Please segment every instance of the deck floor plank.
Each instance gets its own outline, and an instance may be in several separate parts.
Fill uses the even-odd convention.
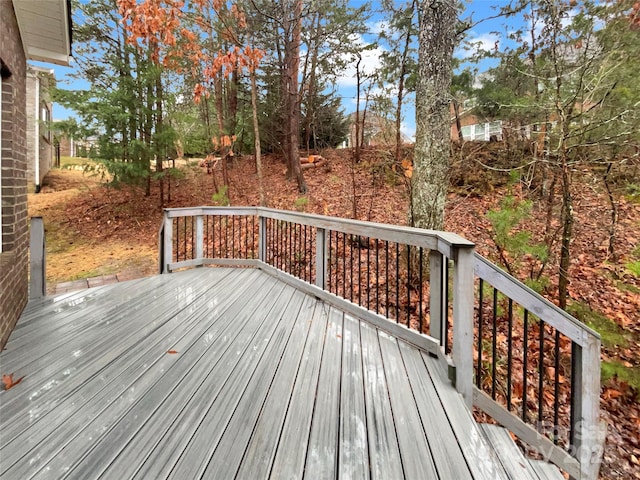
[[[24,381],[9,391],[0,391],[0,477],[11,479],[69,478],[73,479],[130,478],[313,479],[504,479],[504,468],[435,358],[373,325],[324,302],[259,269],[201,268],[120,283],[32,302],[28,306],[0,358],[3,368],[15,368]]]
[[[362,349],[359,322],[348,315],[344,315],[343,329],[342,369],[340,409],[341,413],[340,418],[339,451],[340,458],[338,474],[339,478],[352,479],[368,479],[370,470],[369,463],[367,433],[367,423],[365,405],[362,362]]]
[[[382,480],[398,478],[403,478],[403,471],[396,433],[395,426],[378,338],[377,330],[365,322],[361,322],[360,328],[363,347],[363,360],[366,406],[368,421],[367,425],[371,467],[371,480]]]
[[[400,349],[408,375],[412,390],[422,422],[424,430],[431,433],[427,436],[429,445],[438,474],[442,478],[469,479],[473,478],[450,424],[443,406],[435,390],[432,380],[419,352],[405,342],[399,341]]]
[[[317,389],[304,472],[304,478],[315,479],[337,479],[338,447],[338,432],[340,413],[340,391],[342,347],[344,313],[332,308],[329,314],[329,319],[324,342],[325,343]]]
[[[397,339],[383,332],[379,332],[378,336],[384,363],[386,378],[389,388],[390,399],[395,422],[396,431],[405,475],[408,478],[422,479],[439,478],[435,467],[430,449],[412,393],[408,377],[400,353]]]

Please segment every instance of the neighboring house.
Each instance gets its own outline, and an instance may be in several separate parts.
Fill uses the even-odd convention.
[[[480,116],[476,114],[472,100],[466,100],[460,107],[459,118],[463,139],[466,141],[479,141],[502,140],[503,130],[503,122],[500,120],[495,120]],[[451,137],[454,141],[459,139],[459,134],[453,105],[452,103],[451,108],[452,121],[451,119]]]
[[[39,193],[44,177],[52,166],[53,156],[53,140],[50,125],[51,121],[52,103],[49,92],[55,84],[54,72],[50,69],[46,69],[29,65],[27,69],[26,101],[27,123],[27,178],[29,191]]]
[[[27,59],[68,65],[71,51],[71,9],[69,0],[0,0],[0,219],[0,350],[5,343],[28,299],[28,249],[29,239],[27,209],[27,105],[26,81],[27,77]]]
[[[89,153],[97,151],[97,147],[98,141],[96,137],[90,137],[83,139],[77,139],[60,133],[58,140],[59,142],[60,156],[65,157],[88,157]]]

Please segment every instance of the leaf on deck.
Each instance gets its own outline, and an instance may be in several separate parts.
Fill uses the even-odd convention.
[[[8,390],[18,384],[23,380],[24,376],[23,376],[16,380],[13,379],[14,375],[13,373],[7,375],[5,374],[2,375],[2,381],[4,389],[4,390]]]

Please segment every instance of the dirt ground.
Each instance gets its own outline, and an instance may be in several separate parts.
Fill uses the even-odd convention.
[[[100,234],[100,227],[94,226],[88,228],[96,228],[95,235],[81,236],[70,220],[68,209],[77,204],[87,197],[91,198],[92,192],[103,184],[99,180],[84,174],[82,170],[61,170],[55,169],[50,171],[45,179],[42,190],[39,194],[28,194],[29,216],[43,216],[45,224],[47,255],[47,281],[49,285],[66,281],[131,270],[139,271],[142,275],[149,275],[157,272],[157,247],[144,243],[133,243],[119,239],[111,240]]]
[[[151,196],[145,196],[143,188],[111,188],[77,170],[53,170],[48,174],[42,193],[29,195],[29,214],[44,216],[47,246],[47,282],[54,283],[135,269],[149,275],[157,272],[158,231],[162,218],[162,208],[214,204],[215,184],[221,185],[221,172],[209,176],[195,161],[183,165],[183,178],[171,180],[171,201],[165,188],[165,200],[161,206],[157,185],[153,185]],[[624,265],[640,260],[640,205],[637,200],[620,196],[615,259],[607,251],[609,214],[603,190],[587,172],[579,173],[573,200],[576,218],[570,291],[572,300],[606,315],[624,338],[626,346],[614,345],[603,348],[603,360],[618,362],[626,368],[640,372],[640,353],[635,346],[640,340],[640,280]],[[285,167],[278,157],[267,155],[263,158],[265,191],[269,207],[406,225],[408,206],[408,180],[385,152],[365,149],[361,163],[353,163],[350,151],[321,151],[328,163],[304,171],[310,193],[300,196],[295,185],[284,178]],[[603,418],[608,424],[607,447],[602,469],[602,479],[640,479],[640,413],[638,390],[614,376],[603,387]],[[496,261],[496,250],[486,212],[497,206],[510,189],[505,183],[485,178],[473,164],[459,167],[468,179],[477,176],[473,187],[454,176],[454,187],[448,199],[445,228],[476,242],[477,250]],[[230,166],[229,198],[232,205],[257,205],[260,199],[252,156],[237,156]],[[535,206],[526,228],[534,232],[543,232],[544,210]],[[553,285],[556,266],[552,263],[547,271]],[[553,300],[554,290],[545,293]]]

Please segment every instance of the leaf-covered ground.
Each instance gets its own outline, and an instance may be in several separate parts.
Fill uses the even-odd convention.
[[[614,257],[608,251],[610,213],[603,188],[594,171],[575,171],[573,199],[576,218],[570,273],[571,312],[603,334],[603,380],[601,401],[608,432],[601,477],[607,479],[640,478],[640,397],[637,389],[640,384],[640,300],[640,199],[621,190]],[[52,283],[132,269],[151,275],[157,270],[157,236],[162,214],[156,187],[148,198],[141,189],[107,187],[75,170],[54,170],[49,175],[43,193],[29,197],[31,215],[43,215],[47,230],[48,250],[47,262],[48,282]],[[389,155],[383,151],[365,150],[360,163],[354,164],[350,150],[321,152],[328,161],[325,165],[304,170],[310,194],[299,196],[295,184],[284,181],[285,166],[277,156],[264,157],[264,186],[270,207],[398,224],[407,224],[408,186],[402,167],[394,165]],[[446,210],[446,228],[475,242],[480,253],[498,261],[487,212],[498,207],[506,195],[533,199],[534,205],[531,215],[520,227],[534,233],[533,240],[539,240],[545,224],[545,206],[519,184],[510,183],[508,174],[489,170],[482,166],[499,163],[499,145],[471,145],[471,150],[456,152],[451,191]],[[183,167],[185,176],[171,182],[171,202],[165,202],[165,207],[174,207],[212,204],[214,178],[195,162]],[[237,205],[257,205],[259,197],[252,157],[235,157],[230,170],[231,185],[229,191],[231,203]],[[556,269],[553,256],[543,274],[551,284],[544,293],[553,300]]]

